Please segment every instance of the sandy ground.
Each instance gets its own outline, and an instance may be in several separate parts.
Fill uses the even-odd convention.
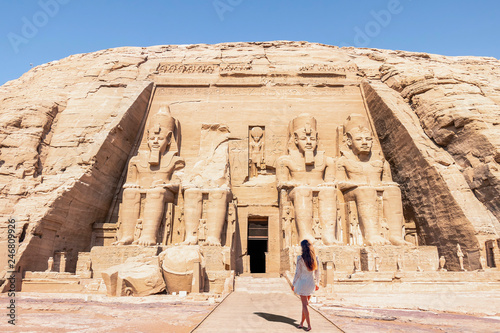
[[[22,293],[16,293],[16,314],[17,324],[14,326],[8,323],[6,307],[10,299],[4,295],[0,295],[0,303],[3,310],[0,325],[0,332],[113,332],[121,333],[132,332],[190,332],[216,305],[208,301],[196,301],[185,298],[167,295],[157,295],[146,297],[109,297],[101,295],[62,294]]]
[[[7,308],[9,300],[6,294],[0,295],[1,312],[0,332],[115,332],[119,333],[132,332],[189,332],[217,305],[211,300],[165,295],[157,295],[145,297],[108,297],[103,295],[22,293],[16,293],[16,327],[8,324]],[[472,292],[445,296],[437,294],[337,294],[331,299],[320,299],[312,305],[343,331],[368,333],[385,332],[500,332],[500,292]],[[300,315],[300,304],[297,299],[297,315]],[[445,312],[434,308],[447,308]],[[228,326],[232,323],[221,323]]]
[[[317,308],[330,320],[346,332],[360,332],[364,333],[387,332],[481,332],[500,332],[500,292],[493,291],[489,292],[422,293],[400,293],[366,294],[338,293],[330,299],[324,299],[318,298],[318,303],[313,303],[313,307]]]

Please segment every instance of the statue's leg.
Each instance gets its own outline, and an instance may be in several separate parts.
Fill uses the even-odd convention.
[[[297,187],[292,191],[290,196],[294,203],[295,214],[295,218],[298,231],[298,236],[300,240],[308,239],[312,242],[315,239],[312,232],[313,211],[312,194],[312,189],[305,187]]]
[[[375,188],[366,186],[367,187],[359,187],[353,190],[352,193],[355,199],[358,211],[358,215],[360,226],[364,239],[366,245],[385,245],[390,244],[390,241],[382,237],[380,233],[379,216],[379,210],[377,192]]]
[[[395,186],[389,186],[384,188],[383,199],[383,209],[384,217],[386,218],[389,230],[389,239],[393,245],[414,245],[404,240],[403,231],[403,226],[404,220],[401,196],[401,193],[399,188]]]
[[[224,189],[214,189],[210,191],[209,198],[209,202],[207,216],[207,220],[208,234],[206,242],[210,245],[221,245],[221,235],[224,224],[226,219],[227,203],[227,199],[228,191]]]
[[[165,198],[167,190],[163,188],[155,188],[147,190],[143,216],[143,229],[140,237],[135,243],[146,246],[152,245],[156,244],[156,235],[163,215],[165,203]]]
[[[337,213],[335,189],[334,187],[325,187],[320,190],[318,197],[319,201],[319,217],[323,232],[322,236],[322,240],[325,245],[330,245],[335,243],[339,243],[336,238],[335,232],[335,228],[337,221]]]
[[[184,193],[184,211],[185,227],[186,235],[185,240],[182,244],[192,245],[196,245],[198,243],[197,228],[198,230],[199,221],[202,215],[202,193],[200,189],[186,189]]]
[[[120,229],[121,235],[120,239],[113,243],[113,245],[126,245],[131,244],[134,240],[134,234],[137,221],[139,216],[140,206],[140,190],[135,188],[128,188],[123,191],[122,203],[120,213],[121,225]]]

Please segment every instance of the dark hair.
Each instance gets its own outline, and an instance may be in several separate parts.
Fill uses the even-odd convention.
[[[311,243],[306,239],[301,242],[302,252],[302,257],[306,266],[309,271],[313,271],[317,269],[317,264],[315,252],[313,247]]]

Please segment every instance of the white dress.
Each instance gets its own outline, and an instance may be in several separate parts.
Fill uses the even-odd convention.
[[[316,284],[319,284],[320,274],[318,257],[316,257],[316,260],[318,268],[314,271],[309,271],[301,255],[300,254],[297,258],[296,270],[293,282],[294,290],[295,293],[302,296],[308,296],[312,295],[315,290]]]

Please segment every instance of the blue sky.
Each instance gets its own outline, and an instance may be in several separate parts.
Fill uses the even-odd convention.
[[[356,46],[424,52],[448,55],[470,55],[500,57],[500,1],[432,0],[205,0],[38,0],[3,0],[0,18],[0,59],[1,63],[0,84],[19,77],[33,66],[60,59],[76,53],[83,53],[121,46],[146,46],[170,44],[213,43],[245,41],[297,40],[344,46]]]

